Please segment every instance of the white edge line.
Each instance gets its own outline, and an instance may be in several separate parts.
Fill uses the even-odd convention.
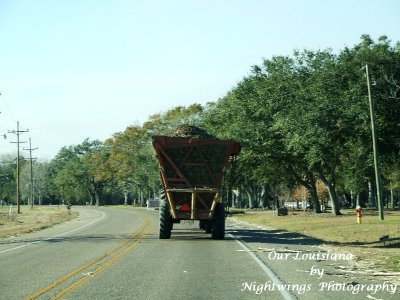
[[[3,253],[12,251],[28,246],[35,244],[41,243],[45,241],[50,240],[54,238],[62,236],[82,229],[91,225],[96,222],[100,221],[102,219],[106,216],[104,212],[95,210],[97,211],[95,212],[99,212],[103,215],[101,217],[85,225],[75,229],[65,232],[55,235],[51,237],[48,237],[42,240],[29,243],[25,244],[12,248],[0,251],[0,254]]]
[[[233,235],[229,233],[228,235],[232,238],[248,253],[258,264],[269,277],[276,285],[283,285],[286,284],[282,282],[266,264],[256,255],[244,244],[234,236]],[[295,298],[285,289],[280,289],[279,291],[285,300],[291,300]]]

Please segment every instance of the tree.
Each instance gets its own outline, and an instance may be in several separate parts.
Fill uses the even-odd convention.
[[[99,206],[100,202],[99,196],[104,185],[103,179],[98,170],[98,166],[95,165],[97,159],[100,155],[103,146],[101,142],[97,140],[93,141],[86,139],[82,144],[74,146],[63,147],[52,161],[50,167],[53,174],[53,182],[59,198],[61,198],[61,202],[66,201],[80,203],[85,203],[85,195],[89,195],[91,203]]]
[[[128,126],[124,132],[114,134],[113,138],[106,141],[106,144],[109,149],[108,165],[111,170],[112,179],[120,193],[124,195],[124,203],[127,204],[129,195],[137,194],[140,201],[140,205],[144,205],[142,194],[147,192],[150,199],[152,193],[154,198],[156,193],[160,188],[160,182],[157,163],[155,157],[151,139],[152,135],[167,135],[173,133],[178,125],[185,123],[196,124],[199,120],[203,109],[201,105],[195,104],[186,107],[179,106],[171,109],[164,113],[152,115],[142,126]]]
[[[16,183],[16,176],[15,172],[16,168],[16,161],[14,156],[8,155],[4,155],[0,157],[0,199],[8,203],[15,203]]]
[[[397,117],[399,110],[400,83],[399,76],[399,42],[395,47],[391,47],[387,37],[381,37],[377,45],[368,35],[364,35],[360,44],[351,49],[346,48],[337,55],[328,50],[322,51],[295,51],[292,57],[277,56],[263,61],[262,65],[253,67],[250,75],[243,80],[216,103],[209,105],[205,114],[204,122],[212,132],[220,137],[237,139],[243,146],[240,162],[245,164],[242,175],[242,183],[249,178],[257,178],[261,182],[273,182],[278,178],[289,185],[294,183],[304,185],[312,195],[315,211],[319,212],[319,202],[316,190],[316,180],[321,180],[325,185],[329,194],[334,215],[340,214],[340,205],[337,194],[338,188],[358,190],[365,186],[366,178],[372,178],[372,153],[368,109],[368,104],[365,100],[366,85],[359,68],[368,63],[376,70],[375,74],[376,84],[373,97],[376,97],[381,152],[383,161],[391,163],[391,168],[387,168],[387,172],[398,167],[396,156],[399,152],[399,124]]]
[[[44,176],[54,185],[42,185],[49,198],[53,195],[63,200],[83,203],[89,195],[91,203],[104,201],[115,203],[123,200],[125,204],[138,198],[143,202],[143,195],[155,195],[160,186],[158,169],[151,143],[152,135],[171,135],[181,123],[199,126],[221,139],[234,139],[241,143],[243,149],[233,165],[228,168],[223,187],[227,202],[233,205],[235,194],[245,195],[242,199],[250,207],[271,207],[274,199],[283,191],[302,185],[309,191],[315,212],[321,212],[316,184],[323,182],[329,195],[333,214],[340,215],[339,195],[356,194],[360,200],[368,189],[368,183],[373,181],[373,164],[366,81],[362,69],[367,63],[371,68],[372,96],[375,100],[378,124],[379,148],[383,170],[383,182],[388,189],[399,188],[400,124],[397,119],[400,112],[400,42],[393,45],[386,36],[379,37],[377,43],[369,35],[363,35],[359,44],[351,48],[347,47],[336,54],[329,50],[310,50],[296,51],[290,56],[275,56],[269,59],[264,59],[260,65],[253,66],[249,75],[245,77],[221,99],[203,106],[194,104],[187,107],[179,106],[162,113],[154,114],[141,126],[128,126],[125,131],[116,133],[105,142],[86,140],[78,146],[63,147],[49,166],[44,166]],[[0,196],[6,191],[11,195],[13,173],[6,167],[0,165]]]
[[[398,160],[400,128],[397,116],[400,111],[400,80],[399,67],[400,49],[396,46],[391,46],[390,42],[386,36],[380,37],[377,44],[367,35],[363,35],[359,44],[352,48],[345,48],[338,56],[338,62],[337,66],[344,86],[342,96],[347,105],[344,113],[353,120],[351,127],[351,137],[346,144],[348,151],[343,160],[345,164],[342,173],[344,180],[344,185],[351,190],[359,192],[366,189],[368,181],[374,183],[374,178],[370,122],[369,117],[369,105],[367,99],[367,89],[365,73],[361,68],[368,64],[371,71],[372,93],[376,109],[378,136],[378,146],[384,173],[383,182],[387,182],[384,178],[394,170],[399,168]]]
[[[110,154],[108,162],[118,189],[124,194],[124,203],[127,204],[129,194],[135,190],[140,191],[151,186],[155,189],[156,183],[155,185],[154,173],[157,174],[154,155],[150,155],[151,145],[149,140],[145,137],[145,133],[140,126],[130,126],[122,133],[115,134],[113,139],[108,140],[106,143],[110,149]]]
[[[284,114],[279,115],[281,111],[287,108],[290,97],[295,97],[298,87],[298,82],[293,75],[293,60],[287,57],[275,57],[271,60],[265,60],[263,66],[257,66],[253,67],[251,75],[243,80],[230,92],[207,110],[204,121],[212,132],[221,138],[232,138],[241,142],[242,151],[238,161],[243,163],[241,182],[246,183],[250,177],[263,187],[260,191],[265,191],[265,187],[273,184],[277,186],[292,186],[296,183],[303,184],[310,190],[315,189],[315,181],[314,176],[303,176],[307,171],[307,166],[305,162],[303,153],[293,151],[291,144],[287,142],[291,133],[289,127],[284,127]],[[317,212],[320,210],[316,191],[311,193],[314,200],[318,205],[314,206]],[[250,189],[250,185],[244,183],[243,189]],[[287,125],[293,126],[293,122]],[[248,194],[254,193],[249,190]]]

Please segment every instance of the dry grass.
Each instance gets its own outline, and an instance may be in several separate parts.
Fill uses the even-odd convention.
[[[16,207],[13,205],[10,215],[10,206],[0,207],[0,238],[15,236],[26,233],[37,231],[71,219],[77,217],[79,213],[72,211],[70,216],[67,210],[64,206],[36,206],[32,208],[28,206],[21,206],[21,213],[17,215]]]
[[[400,256],[399,252],[400,244],[400,211],[385,211],[385,217],[384,221],[380,221],[376,212],[364,210],[364,214],[362,218],[362,224],[357,224],[355,214],[353,210],[348,211],[343,211],[344,215],[336,217],[326,213],[322,214],[314,214],[313,212],[295,211],[289,211],[289,216],[276,216],[270,211],[247,211],[243,214],[234,214],[237,219],[243,221],[298,233],[310,237],[318,239],[324,244],[345,249],[351,252],[361,261],[372,263],[381,269],[400,272]],[[390,241],[384,244],[378,239],[385,235],[389,235]]]

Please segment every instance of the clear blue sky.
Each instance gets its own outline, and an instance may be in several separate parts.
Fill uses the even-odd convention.
[[[42,159],[50,159],[64,146],[80,144],[85,138],[104,140],[134,124],[142,124],[152,114],[163,112],[175,106],[214,101],[223,96],[249,72],[251,66],[275,55],[290,55],[294,49],[340,49],[357,44],[362,34],[367,33],[375,40],[383,34],[395,42],[400,40],[400,1],[396,0],[308,0],[241,0],[164,0],[143,1],[127,0],[0,0],[0,127],[0,135],[16,128],[16,120],[20,121],[21,129],[27,128],[31,131],[20,136],[22,141],[32,137],[32,147],[40,147],[34,154]],[[0,155],[15,152],[15,136],[9,133],[7,139],[0,139]]]

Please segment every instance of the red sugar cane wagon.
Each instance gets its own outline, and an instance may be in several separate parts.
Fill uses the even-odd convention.
[[[182,220],[200,220],[200,228],[211,234],[213,239],[223,239],[225,234],[225,210],[223,205],[220,201],[220,190],[224,173],[231,156],[237,155],[240,151],[240,143],[230,140],[221,140],[213,138],[153,136],[153,142],[160,168],[160,175],[163,188],[160,204],[160,218],[159,239],[170,239],[173,223],[178,223]]]

